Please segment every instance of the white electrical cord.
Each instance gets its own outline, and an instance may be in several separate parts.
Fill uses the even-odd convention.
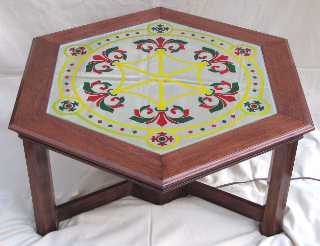
[[[258,181],[268,181],[268,178],[257,178],[255,179],[243,181],[233,182],[217,186],[214,188],[221,188],[237,184],[241,184],[253,182]],[[320,179],[309,177],[296,177],[294,178],[289,179],[292,180],[307,180],[320,181]]]

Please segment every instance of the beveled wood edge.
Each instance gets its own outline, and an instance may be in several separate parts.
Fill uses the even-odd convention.
[[[24,78],[19,89],[18,96],[10,122],[9,129],[13,130],[29,138],[33,139],[38,142],[51,146],[51,148],[60,149],[62,153],[66,153],[70,149],[66,149],[62,146],[55,142],[51,140],[51,142],[44,137],[31,130],[25,129],[19,126],[14,123],[14,118],[16,110],[16,106],[20,96],[24,83]],[[147,178],[149,183],[151,183],[157,187],[165,190],[166,188],[163,186],[167,186],[173,181],[164,180],[166,181],[156,180],[155,181],[154,177],[150,178],[144,176],[142,179],[144,182]],[[294,131],[296,134],[301,135],[314,129],[312,123],[305,125],[305,126]],[[117,168],[107,167],[113,171],[115,170],[119,170],[125,174],[123,175],[128,175],[136,177],[140,175],[132,174],[132,171],[122,170],[117,165]],[[80,155],[78,151],[71,151],[73,156],[80,156],[79,159],[90,161],[92,162],[91,158],[85,157]],[[37,38],[33,40],[32,48],[31,48],[30,52],[31,54],[35,43],[41,40],[41,42],[50,42],[41,38]],[[105,165],[101,164],[105,162],[105,160],[98,161],[94,161],[95,163],[99,163],[99,166],[106,169]],[[29,69],[30,63],[29,61],[26,67],[25,72]],[[177,176],[173,176],[170,180],[175,180]],[[162,159],[164,155],[157,155]],[[173,13],[177,13],[178,12],[169,10]],[[283,136],[292,137],[289,133],[289,136],[285,135]],[[206,21],[211,22],[211,20],[206,19]],[[276,45],[275,43],[269,44],[272,45]],[[184,176],[183,172],[180,176]],[[141,180],[141,177],[136,178]],[[189,17],[191,15],[185,14]],[[30,60],[30,56],[29,56],[28,60]],[[121,18],[120,16],[116,18]]]
[[[42,136],[37,136],[35,133],[11,124],[9,128],[19,133],[22,138],[27,138],[33,141],[43,144],[51,150],[81,161],[103,170],[106,170],[120,176],[128,178],[136,183],[146,182],[148,187],[149,186],[165,191],[171,190],[191,182],[195,180],[240,162],[251,158],[273,149],[276,146],[286,142],[301,138],[304,134],[313,130],[315,126],[311,125],[308,125],[284,134],[275,138],[273,138],[266,142],[262,142],[254,146],[228,155],[221,159],[215,161],[215,163],[223,163],[227,162],[229,164],[221,166],[217,165],[213,166],[211,162],[194,169],[189,169],[179,174],[163,180],[153,177],[149,177],[145,175],[141,175],[138,170],[136,173],[131,170],[127,170],[118,165],[112,166],[105,164],[105,160],[94,160],[87,156],[83,156],[76,151],[71,151],[69,150],[65,151],[63,146],[59,146],[59,143],[54,143],[54,141],[50,139],[46,139]],[[162,161],[162,165],[166,165],[163,161]],[[159,155],[160,157],[164,156]]]
[[[25,85],[25,80],[23,79],[28,71],[31,65],[31,60],[34,49],[36,44],[36,40],[38,40],[38,38],[34,38],[32,41],[31,46],[29,51],[28,56],[26,63],[26,65],[23,72],[22,77],[17,94],[13,109],[10,119],[8,127],[8,129],[15,131],[14,122],[15,114],[17,110],[19,99],[21,95],[23,89],[24,83]]]
[[[156,189],[160,190],[159,187],[162,187],[162,183],[161,179],[160,179],[142,174],[138,171],[134,172],[130,169],[126,169],[121,166],[117,165],[114,167],[106,164],[106,160],[94,160],[80,154],[68,150],[68,152],[64,151],[62,147],[58,149],[56,144],[46,142],[44,138],[41,137],[42,140],[39,141],[39,138],[34,138],[33,132],[30,136],[23,128],[19,132],[19,137],[23,139],[27,139],[34,142],[39,143],[46,146],[49,150],[61,154],[78,161],[101,170],[106,171],[117,176],[124,178],[134,183]]]
[[[121,148],[121,150],[130,149],[131,151],[131,159],[134,157],[140,159],[141,166],[146,165],[144,164],[147,160],[152,162],[153,169],[152,173],[159,172],[155,169],[160,168],[161,164],[159,155],[153,152],[106,135],[97,132],[84,127],[50,115],[46,113],[50,89],[51,79],[49,78],[41,78],[40,76],[41,81],[48,84],[48,88],[45,86],[45,92],[42,93],[41,99],[42,103],[37,103],[34,111],[22,110],[30,104],[22,103],[20,102],[28,97],[26,92],[19,93],[15,104],[20,106],[14,108],[9,125],[9,129],[17,132],[18,134],[23,135],[38,142],[44,143],[49,146],[52,146],[65,152],[71,151],[72,153],[76,152],[76,155],[85,156],[84,151],[79,150],[70,146],[66,146],[63,142],[56,140],[53,136],[49,137],[46,135],[47,131],[43,132],[42,125],[46,128],[52,128],[53,125],[59,125],[54,129],[58,129],[61,125],[65,128],[72,127],[90,133],[93,138],[100,137],[105,143],[110,142],[115,143],[108,147],[109,152],[108,156],[113,155],[113,153],[118,153]],[[26,65],[26,74],[34,74],[29,71],[31,67],[36,67],[43,60],[39,60],[37,54],[31,54],[31,61]],[[46,40],[37,38],[33,42],[33,46],[41,45],[42,48],[57,48],[58,44],[51,43]],[[111,163],[109,159],[105,156],[100,158],[100,163],[109,161],[108,165],[115,167],[116,163]],[[29,77],[22,79],[20,90],[21,91],[26,81],[30,81]],[[97,155],[91,153],[93,161]],[[37,123],[41,121],[41,125],[38,127]],[[56,59],[56,56],[50,60]],[[125,169],[123,173],[127,173]],[[132,151],[133,148],[136,151]],[[117,168],[123,170],[123,168]]]
[[[81,154],[77,151],[65,150],[64,145],[62,146],[51,139],[47,139],[42,136],[38,136],[33,132],[29,132],[28,130],[11,125],[11,129],[18,132],[22,138],[27,138],[33,141],[43,144],[49,148],[49,149],[86,163],[97,168],[113,173],[131,180],[136,183],[141,184],[144,182],[149,186],[164,191],[168,191],[184,185],[205,176],[223,169],[271,150],[276,146],[286,142],[301,138],[304,134],[313,130],[315,126],[311,125],[307,126],[286,133],[276,138],[273,138],[268,141],[263,142],[237,152],[234,152],[221,159],[215,160],[214,163],[228,163],[225,165],[216,165],[212,166],[212,162],[206,163],[196,168],[192,168],[166,179],[159,179],[155,177],[150,177],[139,173],[139,171],[134,172],[131,170],[125,169],[118,165],[111,166],[106,164],[106,160],[97,160],[97,158],[91,158]],[[162,165],[167,165],[167,164],[162,161]],[[165,155],[158,155],[162,158]]]
[[[31,136],[22,134],[23,129],[21,129],[20,136],[21,138],[25,138],[45,145],[48,149],[82,162],[89,165],[125,178],[140,185],[162,191],[170,191],[176,189],[203,177],[244,161],[269,151],[286,142],[296,141],[302,138],[307,129],[302,128],[300,133],[296,131],[289,132],[289,134],[284,134],[276,139],[272,139],[268,141],[260,143],[259,145],[255,145],[253,150],[251,147],[228,155],[221,159],[215,161],[215,163],[228,163],[223,165],[216,165],[212,166],[212,163],[207,163],[193,169],[189,169],[177,175],[172,176],[169,178],[161,180],[154,177],[150,177],[139,173],[139,171],[135,172],[131,170],[126,170],[118,166],[114,168],[105,165],[105,161],[95,161],[85,156],[81,156],[74,153],[66,152],[47,143],[39,141]],[[310,132],[313,128],[313,125],[309,130]]]
[[[185,25],[205,31],[213,33],[243,41],[248,42],[254,43],[261,46],[267,44],[280,42],[286,40],[285,38],[257,31],[234,25],[195,15],[163,7],[159,7],[160,11],[160,18],[180,24]],[[210,27],[213,24],[220,27],[224,31],[216,30],[213,31]],[[247,36],[243,34],[250,34],[250,37],[243,38],[241,35]],[[255,41],[257,36],[261,38],[259,42]],[[202,24],[197,25],[198,21]],[[233,32],[237,33],[236,36]]]
[[[53,43],[62,44],[69,42],[75,41],[94,36],[118,30],[124,28],[145,23],[145,22],[155,20],[160,18],[160,7],[157,7],[149,9],[131,13],[124,15],[106,19],[92,23],[87,24],[47,34],[39,36],[38,38],[46,40]]]
[[[99,135],[106,143],[117,142],[117,148],[111,147],[111,145],[108,146],[108,156],[116,155],[119,151],[119,148],[132,150],[133,149],[139,149],[140,151],[130,153],[132,159],[141,156],[140,161],[136,160],[138,167],[145,166],[147,159],[152,165],[152,169],[145,168],[147,174],[151,173],[153,177],[157,176],[158,170],[161,165],[160,159],[157,154],[131,145],[107,136],[77,125],[57,118],[49,115],[46,113],[48,97],[46,94],[49,93],[50,88],[45,85],[40,87],[41,88],[46,87],[40,98],[42,103],[36,103],[33,111],[23,110],[30,106],[29,103],[21,103],[25,101],[31,101],[32,105],[32,96],[30,97],[30,93],[22,92],[17,98],[15,104],[19,106],[14,109],[9,125],[9,129],[16,131],[19,135],[24,135],[28,138],[32,139],[37,142],[43,143],[66,152],[71,149],[71,153],[76,152],[76,155],[80,155],[80,157],[88,158],[85,153],[86,150],[82,150],[71,146],[65,146],[62,141],[57,141],[54,136],[57,133],[51,134],[48,138],[47,132],[52,132],[51,128],[59,129],[59,127],[53,127],[56,122],[59,122],[59,126],[65,126],[64,129],[68,129],[73,126],[73,128],[81,129],[91,134],[92,137]],[[38,64],[42,62],[37,55],[44,49],[53,47],[57,48],[57,45],[41,39],[35,39],[33,43],[35,47],[42,45],[42,49],[38,52],[33,53],[32,61],[27,64],[26,70],[30,75],[30,67],[36,68]],[[112,170],[117,169],[121,169],[118,171],[123,171],[125,175],[128,173],[126,167],[114,168],[116,164],[107,158],[105,154],[100,157],[100,163],[105,162],[110,166]],[[34,81],[34,77],[28,76],[22,80],[21,86],[24,87],[26,81],[27,82]],[[39,81],[43,82],[42,84],[51,83],[49,79],[42,76]],[[91,151],[91,159],[95,160],[98,155],[96,155]],[[137,171],[132,173],[134,177],[139,176]],[[51,59],[51,62],[56,59],[55,57]],[[26,98],[31,98],[31,100],[25,100]],[[46,73],[45,69],[42,73]],[[145,176],[147,180],[149,180],[147,176]]]
[[[208,26],[213,24],[226,28],[230,31],[239,34],[247,33],[254,36],[248,38],[242,39],[236,35],[228,34],[218,31],[214,33],[249,42],[251,42],[259,45],[264,44],[282,41],[286,39],[284,38],[245,28],[222,22],[217,21],[210,19],[163,7],[157,7],[149,9],[130,13],[125,15],[102,20],[92,23],[70,28],[52,33],[39,36],[38,38],[45,39],[51,42],[62,44],[93,36],[99,35],[104,33],[114,31],[119,29],[144,23],[145,22],[158,19],[162,19],[174,22],[178,24],[186,25],[185,22],[187,22],[189,26],[205,31],[213,32],[208,28],[194,24],[196,22],[201,22],[202,25],[207,24]],[[123,22],[129,19],[131,23],[119,24],[119,19]],[[259,36],[260,40],[259,42],[255,41],[257,36]],[[110,26],[109,28],[105,29],[106,24]],[[88,31],[84,29],[95,29]],[[116,22],[116,26],[112,25]],[[87,35],[84,37],[81,35]]]
[[[296,141],[302,138],[304,134],[313,130],[314,129],[313,125],[308,127],[304,127],[296,131],[296,130],[280,136],[275,139],[263,142],[252,147],[244,149],[240,151],[229,154],[220,159],[205,164],[193,169],[189,169],[183,172],[166,179],[162,180],[162,190],[170,190],[174,189],[195,181],[201,178],[244,161],[265,153],[272,150],[276,147],[282,144]],[[212,163],[218,163],[218,164],[212,166]],[[224,165],[218,165],[220,163],[224,163]]]
[[[279,114],[287,116],[293,119],[302,121],[307,126],[313,127],[314,131],[314,126],[310,111],[307,103],[296,66],[290,49],[289,42],[286,38],[276,43],[271,43],[262,45],[261,48],[267,73],[270,80],[270,84],[277,109],[278,113]],[[293,100],[292,103],[300,106],[298,115],[296,112],[288,109],[287,105],[283,108],[283,103],[277,92],[280,89],[276,89],[282,81],[289,81],[293,84],[288,86],[292,86],[297,89],[296,93],[300,92],[301,95]],[[279,63],[276,59],[270,60],[270,56],[274,56],[271,51],[272,49],[281,52],[281,56],[287,56],[289,60],[288,64],[288,68],[290,69],[291,78],[284,76],[279,77],[279,73],[275,75],[276,68],[281,68],[286,71],[287,69],[283,67],[284,64]]]
[[[286,40],[284,41],[288,52],[289,60],[290,58],[291,67],[293,70],[298,80],[297,87],[298,85],[299,89],[303,94],[304,95],[304,92],[300,79],[294,59],[290,48],[289,42],[290,41]],[[313,131],[315,129],[311,114],[311,113],[309,109],[308,104],[305,97],[306,96],[303,96],[302,101],[304,108],[305,113],[307,116],[303,121],[312,128]]]
[[[224,208],[228,209],[248,217],[257,221],[261,221],[262,219],[265,206],[261,205],[240,197],[232,194],[213,187],[203,183],[197,181],[187,185],[187,193],[193,196],[198,197],[205,200],[223,207]]]
[[[48,107],[44,106],[45,110],[42,115],[42,112],[31,112],[27,114],[28,118],[34,120],[34,122],[41,122],[57,120],[62,122],[66,125],[75,126],[87,130],[91,130],[87,128],[59,118],[53,115],[47,114],[46,109]],[[22,79],[13,111],[9,124],[8,128],[19,133],[18,130],[24,128],[15,123],[15,116],[17,109],[16,105],[18,104],[20,97],[21,91],[23,90],[23,86],[25,82],[24,75]],[[133,147],[142,151],[146,154],[151,155],[148,157],[156,156],[157,154],[149,150],[144,149],[140,147],[131,145],[132,144],[127,143],[113,137],[102,134],[106,139],[112,139],[112,141],[118,142],[128,146],[133,146]],[[59,48],[59,45],[54,43],[50,43],[48,40],[40,38],[35,38],[32,43],[32,48],[36,45],[49,45],[49,48],[53,47],[57,49]],[[49,87],[46,93],[45,97],[46,99],[45,104],[48,104],[51,88],[52,78],[54,74],[52,72],[52,76],[48,78],[49,82]],[[32,54],[31,48],[30,53],[28,58],[27,65],[25,69],[25,73],[29,73],[29,66],[31,66],[30,61]],[[38,57],[32,57],[32,61],[33,60]],[[28,131],[31,133],[33,130]],[[54,66],[53,68],[52,70],[54,70]],[[95,132],[97,131],[92,131]]]

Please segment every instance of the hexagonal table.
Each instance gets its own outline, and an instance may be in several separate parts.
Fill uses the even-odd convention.
[[[190,194],[218,204],[261,222],[260,230],[263,235],[272,235],[281,231],[281,224],[298,140],[306,133],[314,129],[290,50],[285,39],[162,8],[149,10],[35,38],[30,53],[9,128],[17,132],[23,140],[26,156],[38,233],[44,234],[57,229],[58,222],[80,213],[128,195],[132,195],[157,204],[162,204],[183,196]],[[48,155],[48,148],[101,169],[126,177],[126,181],[60,205],[56,207]],[[270,174],[266,204],[262,206],[196,181],[199,178],[270,150],[274,150]]]

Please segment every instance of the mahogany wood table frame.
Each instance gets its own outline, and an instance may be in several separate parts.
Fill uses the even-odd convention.
[[[156,204],[163,204],[189,194],[220,205],[261,222],[260,227],[261,234],[269,236],[281,232],[283,215],[298,141],[306,133],[314,129],[295,66],[286,39],[281,38],[159,7],[149,10],[103,21],[35,38],[33,42],[9,127],[18,133],[23,140],[29,176],[38,233],[42,235],[58,229],[58,222],[128,195],[132,195]],[[46,113],[49,94],[59,45],[68,42],[116,30],[128,26],[135,25],[159,18],[256,44],[261,46],[277,109],[277,114],[191,145],[162,155],[157,154],[60,119],[51,116]],[[57,205],[55,201],[48,150],[55,151],[103,170],[125,177],[128,180],[66,203]],[[263,153],[273,149],[273,155],[269,177],[267,198],[264,206],[246,200],[196,181],[197,179]],[[88,146],[85,141],[87,136],[94,140]]]

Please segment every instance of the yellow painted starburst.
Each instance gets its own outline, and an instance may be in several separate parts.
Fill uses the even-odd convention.
[[[205,83],[201,77],[203,69],[207,64],[204,62],[191,62],[180,59],[166,53],[164,49],[157,49],[155,53],[143,59],[130,62],[116,62],[115,64],[118,68],[121,74],[121,79],[118,86],[112,91],[113,94],[126,93],[141,97],[145,99],[150,103],[155,105],[159,110],[163,110],[175,101],[184,97],[197,94],[208,94],[212,92],[209,89],[205,87]],[[158,83],[158,90],[157,97],[153,97],[145,94],[132,91],[133,88],[141,87],[150,83]],[[166,92],[165,83],[177,84],[176,85],[189,89],[189,92],[177,94],[166,99],[165,96]],[[148,78],[127,85],[125,84],[126,80],[126,70],[130,70],[143,75]],[[186,83],[174,77],[190,71],[195,71],[196,75],[196,83]],[[152,59],[157,59],[157,72],[151,72],[136,66],[138,64],[142,62],[148,63]],[[169,72],[165,70],[165,59],[168,59],[183,64],[184,67]]]

